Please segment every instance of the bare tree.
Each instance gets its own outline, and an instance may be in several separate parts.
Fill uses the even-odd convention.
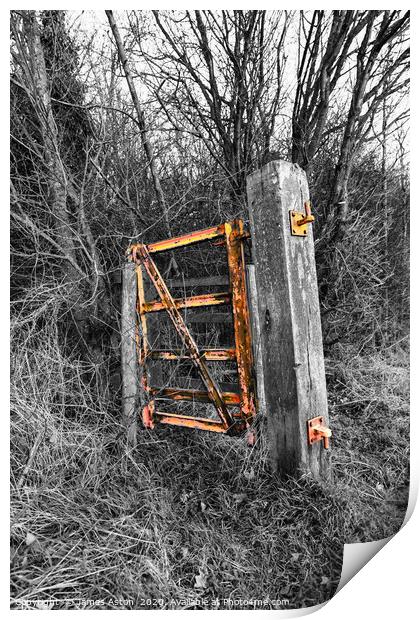
[[[352,161],[357,150],[370,135],[383,99],[402,89],[407,83],[406,71],[409,51],[405,45],[404,34],[408,26],[409,13],[401,15],[399,11],[333,11],[331,16],[322,11],[314,11],[310,19],[302,12],[300,19],[300,33],[303,40],[303,49],[298,65],[297,84],[292,121],[292,159],[310,172],[311,164],[325,136],[335,131],[342,132],[341,144],[328,209],[328,230],[322,231],[329,243],[344,237],[348,208],[347,188],[352,168]],[[330,111],[338,88],[341,106],[345,100],[343,89],[344,84],[350,89],[351,95],[347,116],[334,126],[327,126]],[[406,110],[400,111],[388,122],[395,124],[404,117]],[[388,60],[384,70],[385,56]]]
[[[53,220],[56,244],[61,248],[62,255],[66,259],[62,264],[63,272],[68,283],[72,285],[74,291],[79,290],[79,280],[87,275],[78,265],[75,248],[73,232],[67,208],[68,188],[69,183],[64,165],[60,155],[57,125],[53,114],[44,55],[41,43],[39,27],[34,11],[22,12],[21,28],[19,29],[16,17],[11,23],[16,45],[14,56],[20,67],[21,71],[20,76],[14,75],[14,82],[25,92],[35,111],[42,139],[42,151],[38,151],[44,170],[48,186],[49,202],[54,216]],[[15,191],[15,206],[20,205]]]
[[[155,93],[170,125],[176,130],[189,132],[205,144],[210,154],[225,173],[231,186],[233,200],[244,201],[245,178],[252,166],[263,163],[269,154],[276,118],[282,98],[282,77],[285,60],[283,46],[290,18],[288,12],[268,14],[264,11],[187,11],[179,16],[169,12],[152,11],[163,40],[154,53],[143,48],[143,53],[147,58],[154,74],[150,78]]]
[[[400,17],[397,11],[386,11],[380,16],[372,10],[368,16],[363,38],[357,51],[355,80],[352,92],[352,96],[344,130],[340,153],[336,168],[335,178],[330,200],[331,209],[335,222],[332,238],[334,242],[344,238],[349,206],[348,197],[348,184],[352,168],[352,162],[361,138],[365,139],[384,98],[398,91],[408,83],[406,73],[409,51],[405,46],[401,51],[398,38],[402,37],[408,26],[409,12]],[[392,61],[385,65],[385,70],[378,74],[385,61],[381,55],[383,51],[388,59],[393,54]],[[395,54],[393,43],[396,39],[398,47]],[[370,83],[373,78],[374,84]]]
[[[85,167],[77,179],[64,152],[64,140],[59,130],[51,96],[51,78],[48,73],[37,15],[34,11],[13,12],[11,23],[13,38],[12,54],[16,69],[12,76],[12,83],[26,100],[32,118],[31,123],[24,116],[21,122],[19,115],[14,115],[13,123],[20,135],[12,134],[12,139],[18,142],[25,150],[30,152],[33,169],[32,179],[25,180],[21,177],[12,178],[12,216],[15,222],[26,230],[26,234],[38,244],[40,239],[60,256],[59,266],[62,276],[62,301],[72,313],[77,329],[91,353],[95,345],[89,334],[92,323],[100,314],[102,320],[107,319],[109,311],[103,262],[85,209],[85,187],[90,171]],[[28,185],[38,183],[41,196],[45,195],[46,207],[45,211],[29,197]]]
[[[115,41],[117,48],[119,57],[125,76],[136,113],[137,122],[141,133],[141,137],[148,164],[152,178],[157,199],[164,216],[168,236],[171,236],[171,228],[164,195],[162,189],[151,142],[148,136],[144,112],[141,106],[140,101],[134,83],[133,77],[125,51],[122,39],[112,11],[107,9],[106,13]]]
[[[294,101],[292,120],[292,160],[304,168],[308,169],[324,135],[334,89],[347,66],[349,51],[354,41],[366,24],[367,14],[357,15],[356,11],[333,11],[331,16],[323,10],[313,12],[309,21],[303,10],[300,14],[299,33],[299,56],[297,75],[297,85]],[[326,37],[326,44],[322,43]]]

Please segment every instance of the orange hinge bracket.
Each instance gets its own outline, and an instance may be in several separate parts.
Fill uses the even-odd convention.
[[[318,441],[323,440],[323,444],[325,449],[329,449],[329,440],[332,435],[332,431],[324,425],[324,418],[321,416],[310,419],[307,421],[308,443],[311,445]]]
[[[290,223],[291,232],[292,236],[307,236],[308,232],[308,224],[313,222],[315,218],[312,214],[311,209],[311,205],[310,201],[304,202],[305,213],[294,211],[289,211]]]

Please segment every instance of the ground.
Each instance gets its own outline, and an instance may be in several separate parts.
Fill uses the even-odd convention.
[[[96,400],[79,382],[85,369],[69,362],[46,373],[53,349],[15,358],[18,379],[12,387],[12,480],[11,571],[12,608],[92,609],[189,608],[289,608],[315,605],[331,597],[340,579],[343,543],[379,539],[397,532],[404,518],[408,489],[408,370],[404,350],[366,358],[341,351],[339,360],[327,359],[331,422],[334,435],[331,451],[334,480],[321,486],[309,478],[285,481],[269,472],[264,440],[251,450],[241,440],[195,431],[163,428],[140,432],[138,449],[125,455],[116,429],[118,410]],[[28,472],[22,476],[37,437],[39,444]]]

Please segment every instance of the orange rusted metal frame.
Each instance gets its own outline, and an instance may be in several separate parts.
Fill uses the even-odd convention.
[[[154,400],[151,399],[151,393],[149,383],[148,368],[145,362],[150,352],[148,339],[147,320],[142,308],[145,302],[145,298],[142,269],[141,265],[136,264],[137,290],[138,299],[137,304],[137,310],[140,318],[142,337],[140,343],[138,324],[136,327],[136,340],[138,352],[139,364],[143,366],[143,370],[141,382],[143,391],[148,401],[142,411],[142,419],[143,423],[146,428],[153,428]]]
[[[201,418],[171,413],[156,411],[154,415],[156,420],[160,423],[192,428],[209,431],[222,433],[226,433],[228,430],[224,424],[215,420],[205,418]]]
[[[209,361],[217,361],[236,360],[236,349],[209,349],[200,351],[200,356]],[[180,350],[158,350],[156,349],[149,352],[149,358],[157,360],[189,360],[190,356],[185,354]]]
[[[242,398],[241,405],[241,415],[248,425],[256,414],[255,397],[250,319],[247,299],[245,265],[243,241],[244,235],[244,229],[242,220],[236,220],[225,223],[225,230],[229,272],[231,287],[237,364],[239,381]]]
[[[152,243],[146,245],[147,251],[151,254],[181,247],[203,241],[223,237],[225,230],[223,224],[217,226],[197,231],[184,235]],[[135,252],[142,244],[136,244],[129,248],[130,253]]]
[[[151,387],[150,390],[152,395],[162,398],[168,398],[177,401],[194,401],[208,403],[212,403],[207,391],[198,390],[173,387],[175,388],[167,388]],[[233,406],[240,406],[241,399],[239,394],[234,392],[222,392],[223,401],[228,405]]]
[[[204,360],[200,355],[198,348],[187,327],[157,267],[151,257],[146,246],[141,244],[132,247],[132,252],[133,260],[137,263],[140,261],[146,270],[160,297],[173,323],[175,328],[182,339],[191,356],[191,360],[197,368],[206,387],[210,398],[213,403],[226,431],[233,427],[235,423],[224,402],[222,394],[217,384],[213,379],[210,374]],[[145,313],[141,313],[143,317]]]
[[[155,400],[149,400],[142,413],[145,425],[152,428],[156,422],[224,433],[233,430],[238,432],[248,425],[255,414],[255,392],[253,378],[251,336],[249,314],[247,302],[244,260],[243,239],[249,237],[249,233],[245,231],[241,219],[218,226],[147,245],[139,244],[133,245],[129,250],[135,262],[139,263],[139,255],[143,265],[159,294],[161,301],[146,302],[144,296],[141,267],[137,267],[139,286],[139,301],[138,306],[142,323],[143,339],[143,348],[139,361],[145,363],[146,358],[159,359],[190,359],[197,367],[207,388],[207,392],[177,388],[156,388],[148,386],[148,372],[143,372],[143,386],[149,398],[159,396],[173,400],[194,400],[213,403],[222,421],[188,416],[172,413],[155,411]],[[150,253],[160,252],[215,238],[217,243],[225,244],[227,248],[231,292],[201,295],[182,299],[173,299],[155,264],[150,257]],[[181,307],[195,307],[203,305],[216,305],[229,302],[233,304],[234,325],[236,349],[230,349],[199,351],[178,311]],[[150,351],[147,339],[147,328],[146,313],[166,309],[177,330],[187,347],[190,355],[183,355],[179,352],[169,351]],[[221,391],[208,372],[204,359],[211,361],[236,359],[238,370],[241,395]],[[240,412],[233,414],[233,420],[225,406],[240,406]]]
[[[184,298],[174,298],[174,303],[178,309],[185,308],[229,304],[231,301],[230,293],[222,292],[211,294],[205,294]],[[145,312],[154,312],[164,310],[166,310],[165,301],[153,300],[155,301],[145,302],[142,309]]]
[[[147,250],[151,254],[178,248],[208,240],[217,239],[214,243],[215,245],[219,244],[223,245],[225,241],[224,237],[225,233],[225,224],[221,224],[217,226],[192,232],[184,235],[163,240],[146,245]],[[128,255],[132,255],[141,244],[134,244],[128,248],[127,253]],[[249,231],[243,230],[243,238],[249,238],[250,234]]]

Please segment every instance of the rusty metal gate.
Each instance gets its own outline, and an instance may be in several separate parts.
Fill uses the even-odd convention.
[[[129,248],[129,255],[136,265],[138,293],[137,308],[137,342],[139,362],[142,367],[142,389],[147,401],[141,413],[144,426],[151,429],[157,424],[166,424],[187,427],[233,435],[240,433],[249,427],[256,414],[256,403],[250,320],[246,286],[244,242],[249,236],[242,220],[237,219],[211,228],[149,244],[135,244]],[[210,240],[226,246],[229,278],[229,290],[219,293],[210,293],[180,298],[173,297],[151,255]],[[194,339],[179,309],[217,305],[232,304],[235,348],[225,348],[201,350]],[[197,369],[205,389],[200,390],[150,385],[150,373],[147,365],[153,360],[178,360],[190,360]],[[148,339],[148,317],[154,312],[166,312],[181,340],[185,350],[153,350]],[[160,399],[179,401],[194,401],[213,404],[219,419],[197,417],[157,410]],[[239,383],[235,391],[224,392],[210,370],[209,363],[222,360],[236,361]],[[149,278],[159,297],[152,301],[146,301],[144,278]],[[249,442],[253,441],[251,432]]]

